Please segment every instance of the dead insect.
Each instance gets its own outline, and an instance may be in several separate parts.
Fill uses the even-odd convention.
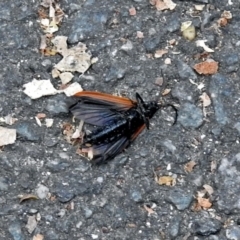
[[[75,96],[79,98],[79,101],[70,107],[70,110],[76,118],[82,120],[86,123],[97,126],[99,126],[89,134],[84,136],[83,141],[80,148],[80,152],[87,155],[87,156],[93,163],[97,164],[105,162],[108,160],[112,159],[130,145],[143,130],[146,126],[149,130],[149,121],[160,107],[159,103],[155,101],[148,102],[144,102],[140,95],[136,92],[136,101],[127,98],[114,96],[109,94],[88,91],[84,91],[76,94]]]

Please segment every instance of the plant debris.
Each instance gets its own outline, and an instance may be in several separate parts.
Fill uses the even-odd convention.
[[[219,26],[221,27],[225,27],[229,22],[232,18],[232,13],[229,11],[225,11],[221,14],[221,18],[217,21]]]
[[[52,41],[58,53],[60,53],[63,57],[63,58],[59,63],[55,65],[55,68],[62,72],[75,72],[84,73],[90,67],[92,63],[91,58],[91,54],[88,52],[86,52],[87,48],[86,45],[80,42],[75,46],[69,49],[68,50],[67,43],[67,37],[63,36],[56,36]]]
[[[150,0],[150,4],[156,7],[157,10],[160,11],[167,10],[167,9],[171,10],[175,9],[176,5],[172,0]]]
[[[80,84],[76,82],[73,83],[63,90],[61,90],[65,93],[66,97],[67,95],[68,97],[73,96],[77,93],[83,91],[83,90]]]
[[[27,230],[30,234],[34,231],[37,226],[36,216],[34,215],[32,216],[28,216],[28,220],[26,226]]]
[[[34,194],[25,194],[17,196],[20,198],[20,203],[21,203],[26,200],[33,199],[35,200],[40,199]]]
[[[72,73],[68,72],[64,72],[59,75],[59,76],[61,80],[62,84],[66,84],[70,82],[74,76],[73,75]]]
[[[193,171],[193,168],[198,164],[196,162],[192,160],[193,161],[189,161],[189,162],[185,164],[184,169],[185,171],[189,173]]]
[[[12,144],[15,143],[16,139],[16,129],[10,129],[3,127],[0,126],[0,147],[6,145]]]
[[[64,13],[60,7],[60,5],[54,0],[48,1],[50,0],[43,0],[40,4],[43,8],[38,10],[41,26],[44,32],[48,34],[51,34],[57,31],[58,31],[58,25],[62,22],[64,15]],[[48,10],[48,14],[47,12]]]
[[[157,182],[159,185],[174,186],[176,182],[176,181],[173,177],[169,176],[162,176],[158,178]]]
[[[143,206],[146,211],[148,212],[148,216],[152,215],[150,214],[155,214],[155,211],[151,208],[144,204]]]
[[[47,128],[48,128],[52,127],[54,120],[55,119],[47,118],[45,120],[45,124]]]
[[[133,7],[129,9],[129,15],[131,16],[135,16],[136,14],[136,9]]]
[[[197,47],[201,47],[207,52],[214,52],[214,50],[208,47],[208,46],[204,43],[208,41],[206,40],[198,40],[196,41],[196,45]]]
[[[44,240],[44,236],[41,234],[37,234],[33,236],[33,240]]]
[[[154,57],[157,58],[161,58],[164,54],[168,53],[168,50],[164,49],[159,49],[161,50],[156,50],[154,54]]]
[[[203,92],[201,96],[200,97],[201,102],[202,100],[203,106],[202,104],[203,108],[203,113],[205,118],[207,116],[206,107],[209,107],[207,106],[211,105],[211,100],[209,96],[208,96],[206,92]]]
[[[56,94],[61,93],[65,93],[66,96],[72,96],[79,92],[83,90],[79,83],[72,83],[72,84],[67,86],[65,89],[61,90],[59,90],[55,89],[50,81],[51,80],[39,80],[33,79],[32,81],[28,83],[23,85],[23,86],[25,89],[23,92],[27,95],[32,99],[37,99],[43,96],[55,95]],[[40,122],[36,119],[37,122],[39,123]]]
[[[9,125],[13,125],[18,119],[17,118],[13,118],[11,114],[8,115],[4,117],[1,117],[0,120],[0,124],[1,122]]]
[[[194,69],[195,69],[197,73],[205,75],[211,75],[217,73],[218,69],[218,62],[215,61],[211,59],[209,59],[205,61],[194,65]]]
[[[190,41],[194,40],[196,36],[196,31],[195,27],[192,23],[191,21],[186,21],[188,22],[183,22],[181,26],[181,31],[184,38]]]
[[[55,89],[50,81],[51,80],[39,80],[33,79],[32,81],[28,83],[23,85],[23,86],[25,89],[23,92],[27,95],[32,99],[36,99],[41,97],[43,96],[54,95],[58,93],[59,92]]]
[[[203,208],[208,208],[206,209],[211,208],[212,204],[213,203],[211,203],[209,198],[197,197],[197,202],[199,206]]]

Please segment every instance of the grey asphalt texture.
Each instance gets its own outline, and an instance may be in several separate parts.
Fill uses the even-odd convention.
[[[43,32],[40,26],[38,12],[40,0],[0,0],[0,117],[11,115],[19,120],[12,125],[0,123],[4,127],[17,129],[17,139],[15,143],[1,148],[0,155],[0,240],[25,240],[32,239],[61,240],[119,239],[160,240],[164,239],[191,240],[240,240],[240,154],[239,145],[240,123],[240,71],[239,66],[240,44],[240,1],[216,0],[174,0],[177,5],[174,10],[159,11],[146,0],[85,0],[58,1],[65,15],[58,32],[53,35],[63,35],[68,37],[69,47],[74,46],[80,41],[85,43],[92,55],[99,59],[84,74],[74,73],[73,82],[77,82],[86,90],[120,94],[134,99],[136,91],[147,101],[159,99],[163,102],[173,104],[178,110],[178,121],[174,124],[175,111],[170,107],[162,107],[151,120],[150,130],[144,131],[128,149],[107,164],[94,166],[76,152],[77,147],[67,142],[64,138],[62,124],[67,123],[75,124],[67,107],[76,100],[63,94],[48,96],[33,100],[23,93],[23,85],[35,79],[49,79],[57,89],[60,85],[60,80],[52,79],[51,72],[54,65],[60,61],[61,55],[43,56],[39,50],[40,38]],[[217,73],[210,75],[198,74],[192,67],[205,59],[212,59],[219,63]],[[197,37],[191,41],[186,40],[180,31],[181,23],[191,20],[197,31]],[[37,125],[35,117],[38,113],[45,113],[48,118],[54,118],[54,125],[49,128]],[[224,11],[230,11],[233,17],[225,26],[219,27],[218,21]],[[196,46],[196,40],[207,40],[206,45],[215,51],[207,54],[203,48]],[[164,176],[170,176],[174,183],[167,185],[157,184],[156,179]],[[211,104],[204,109],[200,97],[204,92],[211,98]],[[168,47],[168,52],[159,58],[154,58],[154,51]],[[27,199],[21,202],[18,195],[35,194],[39,199]],[[211,206],[199,205],[198,199],[201,195]],[[196,164],[192,170],[185,169],[190,160]],[[195,11],[195,4],[205,5],[202,11]],[[130,15],[129,10],[134,6],[136,15]],[[137,38],[137,31],[143,32],[143,38]],[[167,88],[171,92],[161,95]],[[166,64],[167,57],[171,60],[171,64]],[[169,44],[174,38],[176,44]],[[29,223],[34,224],[29,230]]]

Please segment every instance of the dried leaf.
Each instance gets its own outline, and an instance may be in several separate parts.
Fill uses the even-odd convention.
[[[158,182],[159,185],[165,185],[169,186],[173,185],[173,184],[175,180],[175,179],[170,176],[161,176],[163,177],[159,177]]]
[[[0,120],[0,122],[10,125],[13,125],[18,119],[17,118],[13,118],[11,114],[8,115],[4,117],[1,117]]]
[[[54,67],[56,68],[62,72],[75,72],[84,73],[89,68],[92,63],[91,62],[91,56],[90,54],[86,52],[87,48],[86,45],[80,42],[75,46],[69,49],[67,47],[67,37],[63,36],[56,36],[52,41],[57,50],[63,57],[63,59]]]
[[[209,199],[200,197],[197,198],[198,205],[204,208],[211,208],[212,204]]]
[[[46,37],[46,35],[42,35],[40,38],[40,45],[39,49],[43,51],[42,52],[47,48]]]
[[[215,160],[214,159],[211,163],[211,171],[212,173],[216,171],[217,167],[217,161]]]
[[[171,63],[171,59],[170,58],[166,58],[164,61],[164,62],[166,65],[170,65]]]
[[[161,58],[164,54],[168,53],[168,50],[164,49],[159,49],[161,50],[156,50],[155,54],[154,55],[155,58]]]
[[[137,226],[137,225],[133,223],[129,223],[128,222],[127,227],[132,228],[138,227]]]
[[[34,231],[37,226],[37,223],[35,215],[31,216],[28,216],[28,221],[26,225],[27,230],[30,234]]]
[[[161,86],[162,86],[163,82],[163,77],[157,77],[155,80],[155,84]]]
[[[193,171],[194,165],[195,167],[197,163],[196,162],[192,160],[193,161],[189,161],[189,162],[185,164],[184,169],[185,171],[189,173]]]
[[[136,9],[133,7],[129,9],[129,15],[131,16],[135,16],[136,14]]]
[[[200,74],[209,75],[217,73],[218,69],[218,62],[214,62],[216,61],[209,59],[204,62],[199,63],[194,65],[194,69]]]
[[[40,234],[35,235],[33,236],[33,240],[44,240],[44,236]]]
[[[203,186],[205,190],[206,190],[209,195],[212,195],[214,191],[212,187],[210,185],[206,184],[203,185]]]
[[[156,0],[155,2],[155,6],[158,11],[162,11],[168,9],[167,5],[162,1],[160,0]]]
[[[70,82],[74,76],[72,73],[68,72],[64,72],[59,75],[59,76],[61,80],[62,84],[66,84]]]
[[[10,129],[3,127],[0,126],[0,147],[6,145],[13,144],[16,140],[16,129]]]
[[[204,43],[208,41],[206,40],[197,40],[196,42],[196,46],[201,47],[207,52],[213,52],[215,51],[211,49]]]
[[[155,6],[158,11],[162,11],[168,9],[173,10],[176,6],[177,5],[173,2],[171,1],[173,0],[154,0],[156,1],[151,1],[149,2],[153,5],[155,5]]]
[[[226,18],[227,20],[231,20],[232,18],[232,13],[229,11],[224,10],[224,11],[221,15],[222,18]]]
[[[52,127],[54,120],[55,119],[46,118],[45,120],[45,124],[47,128]]]
[[[175,9],[176,5],[172,0],[163,0],[164,2],[170,10],[171,10]]]
[[[55,78],[59,77],[60,73],[60,71],[59,71],[55,68],[53,68],[51,74],[52,72],[52,77]]]
[[[21,203],[26,200],[32,199],[36,200],[39,199],[36,195],[32,194],[26,194],[18,196],[20,197],[20,203]]]
[[[41,127],[42,124],[41,123],[40,119],[35,116],[36,123]]]
[[[189,28],[192,24],[192,21],[185,21],[187,22],[182,22],[181,26],[181,30],[180,28],[181,32],[182,32]]]
[[[224,27],[228,24],[228,20],[225,18],[221,18],[217,20],[217,22],[220,27]]]
[[[196,35],[196,31],[195,27],[192,23],[191,21],[186,21],[188,22],[183,22],[181,26],[181,29],[183,37],[188,40],[191,41],[194,39],[195,39]]]
[[[32,99],[36,99],[42,97],[42,96],[53,95],[57,94],[58,92],[53,86],[50,80],[39,80],[33,79],[32,81],[28,83],[23,85],[23,86],[25,89],[23,92],[27,95]]]
[[[162,92],[162,96],[165,96],[171,92],[171,89],[166,89]]]
[[[137,31],[137,38],[141,39],[145,37],[144,36],[143,32],[139,31]]]
[[[143,206],[146,211],[147,211],[149,216],[152,214],[156,213],[155,212],[153,209],[144,204]]]
[[[77,93],[83,91],[83,90],[80,84],[76,82],[73,83],[63,90],[62,90],[66,95],[66,96],[70,97],[68,96],[73,96]]]
[[[62,21],[64,14],[64,13],[60,7],[59,4],[55,3],[55,1],[54,0],[52,1],[46,0],[39,4],[45,8],[40,10],[39,11],[40,22],[44,32],[47,33],[51,33],[51,34],[57,31],[58,31],[58,26],[61,21]],[[48,9],[48,13],[47,15],[47,11]]]
[[[72,143],[72,136],[74,132],[75,131],[74,126],[69,123],[65,123],[62,125],[63,133],[63,134],[65,138],[67,141],[67,142]]]
[[[203,92],[201,96],[200,97],[200,98],[203,103],[203,107],[207,107],[207,106],[211,105],[211,100],[209,96],[208,96],[206,92]]]
[[[39,113],[35,116],[39,119],[41,119],[46,118],[46,114],[44,113]]]
[[[203,5],[194,5],[195,9],[198,11],[202,11],[204,9],[205,5],[201,4]]]

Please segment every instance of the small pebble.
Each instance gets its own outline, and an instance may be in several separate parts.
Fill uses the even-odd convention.
[[[223,125],[227,124],[229,121],[227,111],[223,103],[223,98],[230,97],[231,93],[232,90],[229,87],[227,79],[222,75],[220,74],[215,74],[214,76],[213,74],[210,84],[209,90],[212,99],[215,112],[215,115],[217,122]]]
[[[16,127],[17,131],[17,134],[25,140],[32,141],[39,141],[41,139],[42,135],[40,128],[40,127],[35,124],[31,122],[20,122],[22,123],[17,123]]]
[[[240,238],[240,227],[238,226],[230,226],[226,231],[226,237],[231,240],[239,240]]]
[[[189,193],[185,190],[179,189],[175,189],[177,190],[170,190],[166,199],[168,201],[174,205],[178,210],[183,210],[188,209],[191,203],[193,198],[192,193]]]
[[[144,201],[143,200],[142,196],[140,192],[136,190],[134,190],[130,193],[131,195],[131,199],[137,203]]]
[[[107,73],[105,78],[105,82],[108,82],[124,78],[126,71],[126,70],[118,66],[119,67],[111,66]]]
[[[68,113],[69,111],[68,105],[65,99],[66,99],[62,94],[58,94],[60,95],[53,96],[47,100],[47,104],[45,108],[47,111],[55,115],[57,115],[63,113]]]
[[[22,232],[20,223],[17,221],[10,223],[9,228],[8,226],[8,230],[11,235],[13,240],[25,240],[25,238]]]
[[[178,122],[182,124],[182,126],[187,127],[198,128],[203,122],[203,115],[202,110],[198,108],[193,104],[189,103],[185,103],[180,109],[178,115]]]
[[[37,196],[41,199],[44,199],[48,197],[49,192],[49,188],[48,188],[45,186],[41,184],[40,183],[37,187],[36,192]]]
[[[150,53],[155,51],[158,47],[161,41],[161,37],[159,36],[155,36],[147,38],[146,39],[144,42],[144,46],[146,50],[146,52],[150,52]]]
[[[197,80],[197,75],[195,73],[192,68],[185,63],[179,60],[176,63],[177,68],[178,72],[180,78],[184,80],[189,80],[189,79],[193,80]]]
[[[69,190],[65,188],[58,188],[56,191],[56,195],[58,199],[61,203],[66,203],[73,199],[75,195]]]
[[[9,187],[9,185],[7,179],[4,177],[0,177],[0,191],[7,191]]]
[[[200,218],[202,219],[197,219],[192,222],[192,224],[191,228],[193,233],[198,234],[202,236],[208,236],[216,233],[221,230],[222,224],[219,220],[211,218]]]

